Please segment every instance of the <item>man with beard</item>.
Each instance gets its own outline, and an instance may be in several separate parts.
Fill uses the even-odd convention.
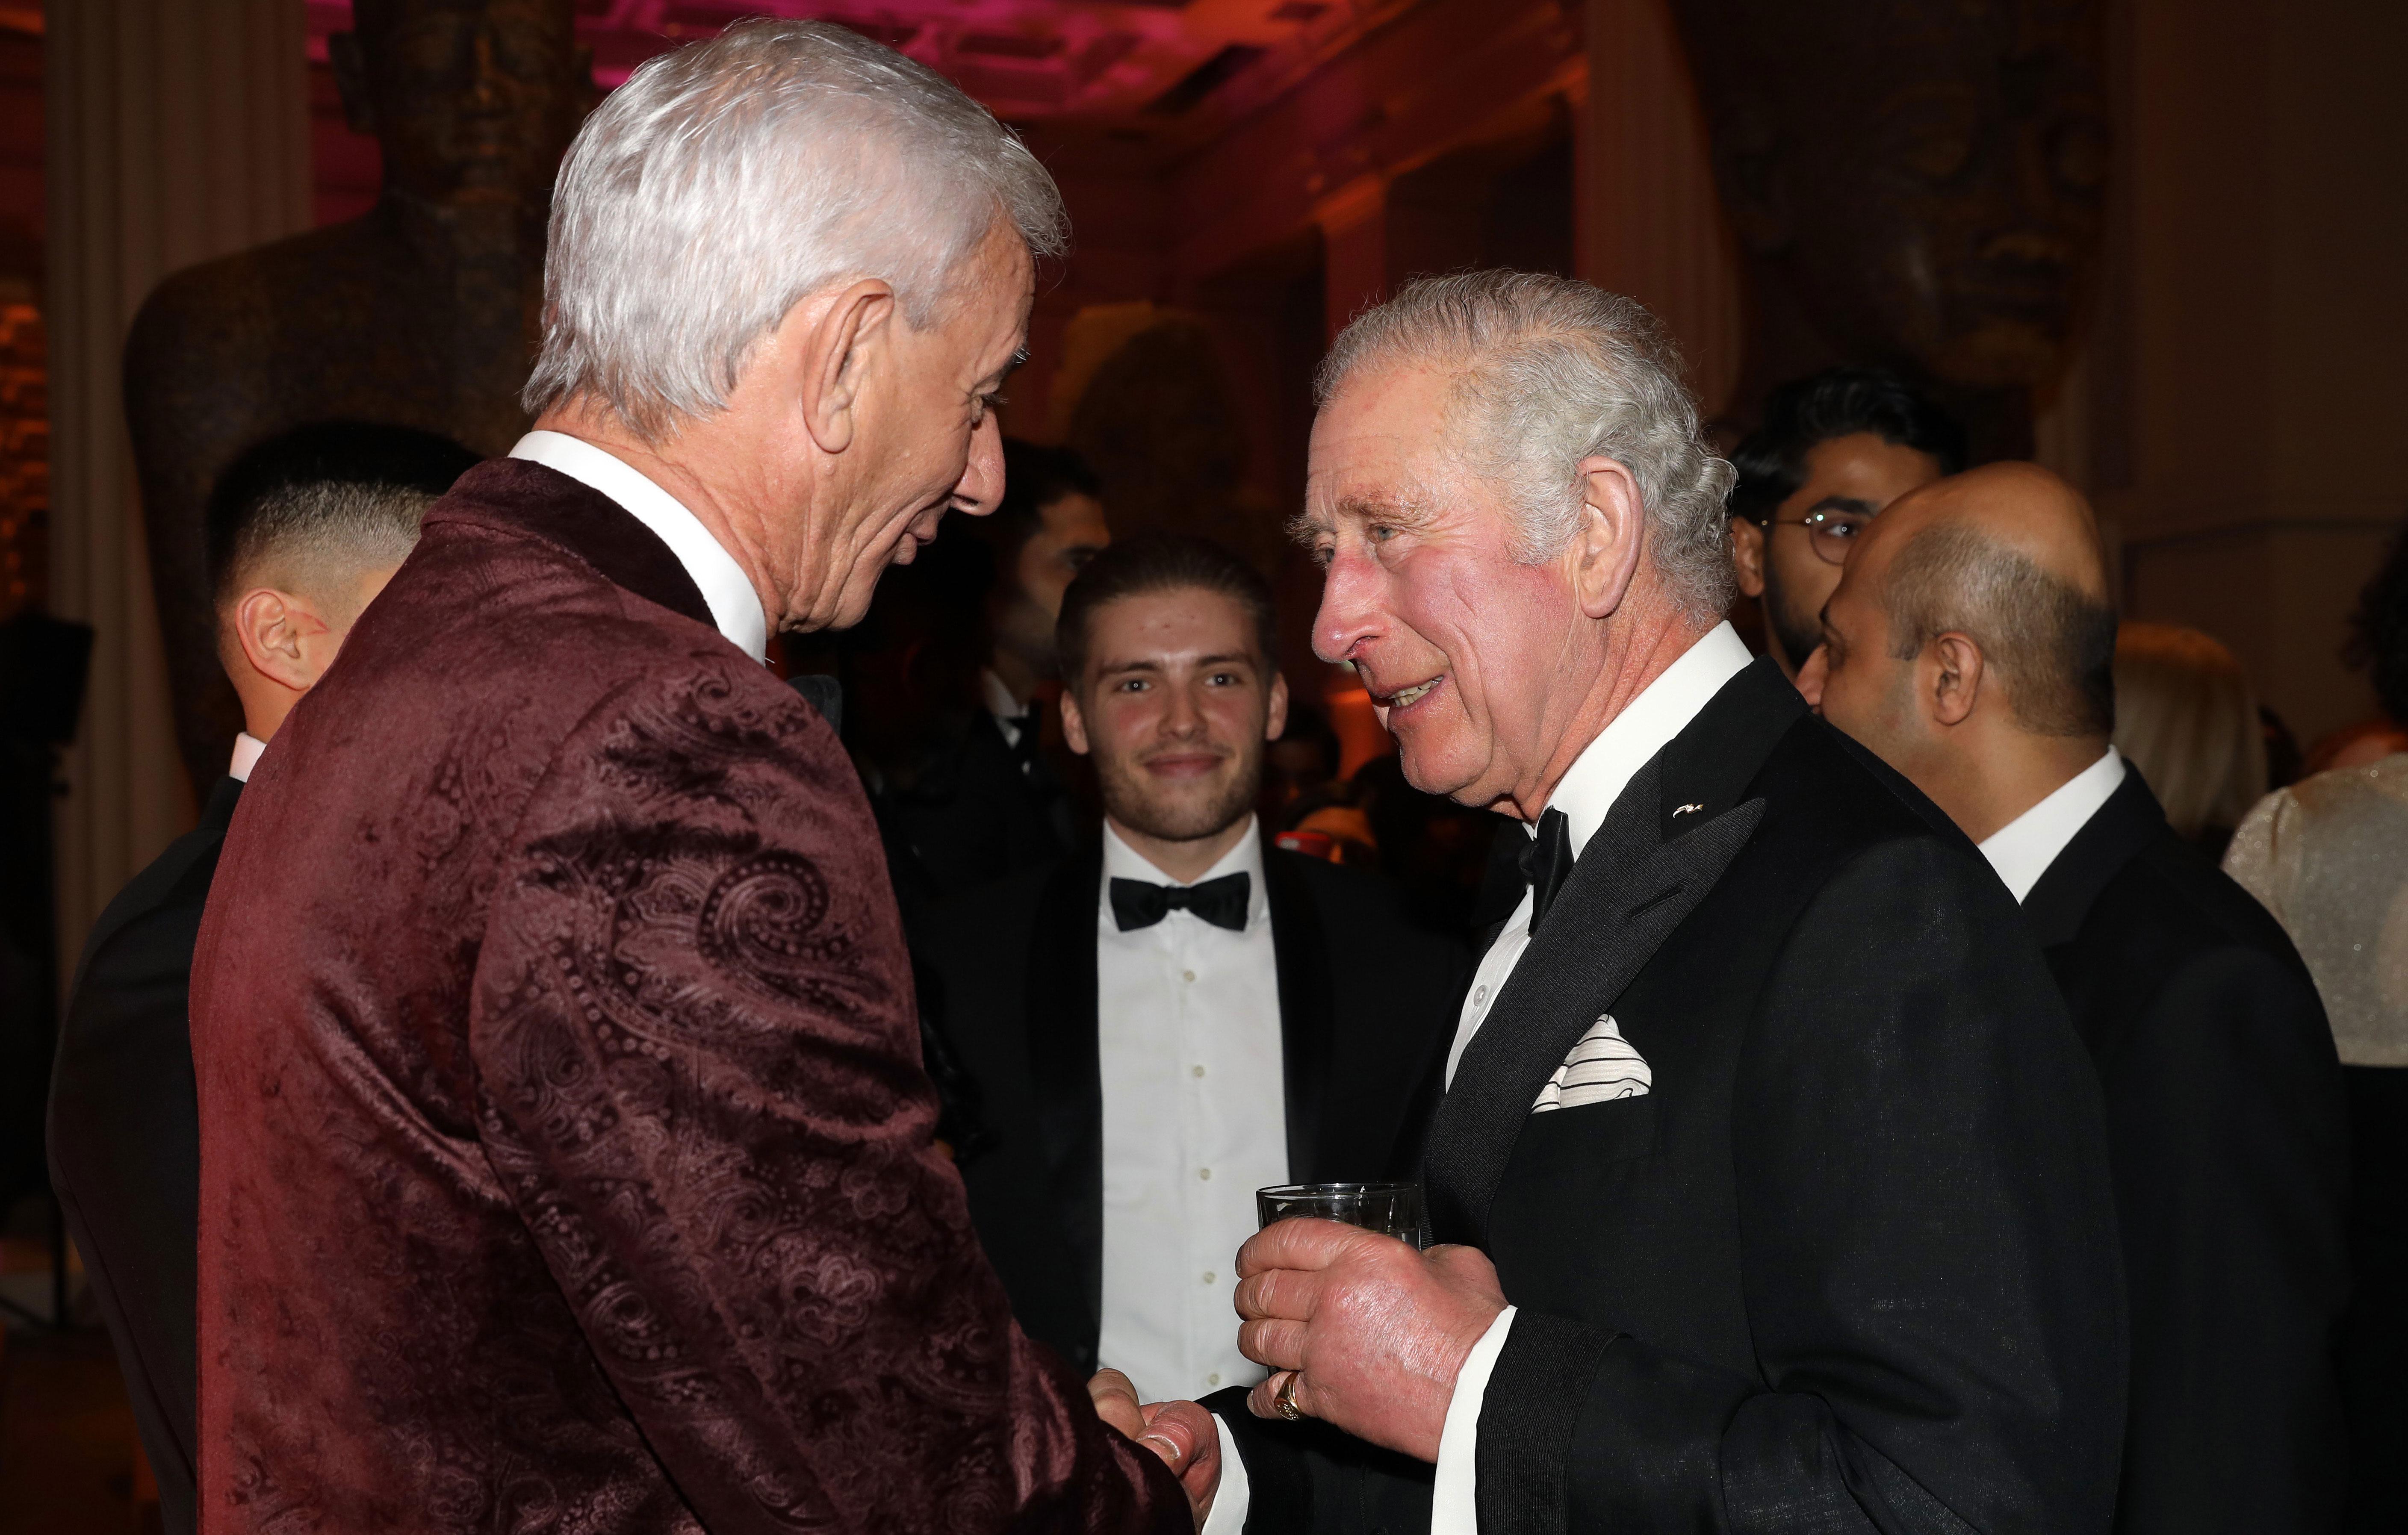
[[[1070,857],[962,897],[939,911],[928,947],[949,1035],[981,1088],[993,1149],[964,1163],[973,1219],[1025,1329],[1087,1368],[1109,1361],[1151,1398],[1198,1396],[1265,1375],[1239,1351],[1230,1323],[1231,1255],[1254,1228],[1254,1190],[1293,1181],[1371,1180],[1387,1174],[1413,1086],[1437,1062],[1466,967],[1456,945],[1410,926],[1385,885],[1362,872],[1268,846],[1254,816],[1267,743],[1285,725],[1288,689],[1273,667],[1273,597],[1265,579],[1232,552],[1198,538],[1150,536],[1101,550],[1066,592],[1057,630],[1068,744],[1094,761],[1106,811],[1101,834]]]
[[[1731,552],[1741,592],[1761,605],[1767,649],[1792,681],[1820,639],[1817,617],[1838,583],[1853,539],[1892,499],[1965,467],[1966,441],[1963,428],[1928,398],[1894,373],[1876,368],[1839,367],[1784,384],[1769,395],[1762,424],[1742,442],[1732,458],[1738,478],[1729,499]]]

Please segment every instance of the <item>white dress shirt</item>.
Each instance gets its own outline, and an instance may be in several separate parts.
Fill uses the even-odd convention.
[[[1575,761],[1551,796],[1548,807],[1565,813],[1570,848],[1575,859],[1601,825],[1631,778],[1689,724],[1723,687],[1754,659],[1727,622],[1701,637],[1606,725]],[[1516,1310],[1509,1305],[1476,1343],[1459,1371],[1441,1431],[1433,1492],[1431,1535],[1476,1535],[1478,1526],[1475,1499],[1478,1427],[1486,1386],[1511,1329]],[[1461,1057],[1528,945],[1532,898],[1527,890],[1476,968],[1446,1068],[1449,1085]],[[1224,1431],[1224,1481],[1204,1535],[1223,1535],[1241,1529],[1250,1487]],[[1225,1520],[1224,1507],[1235,1494],[1235,1507]]]
[[[2121,785],[2128,765],[2112,744],[2103,756],[1980,843],[1978,847],[2019,905],[2066,847]]]
[[[234,746],[227,774],[239,782],[246,782],[265,747],[265,742],[245,732],[239,732]]]
[[[1099,1361],[1128,1373],[1144,1400],[1193,1399],[1223,1386],[1254,1384],[1267,1373],[1238,1352],[1232,1296],[1235,1252],[1256,1228],[1254,1191],[1288,1180],[1280,1005],[1261,843],[1250,816],[1246,833],[1197,882],[1240,872],[1249,875],[1247,923],[1240,932],[1217,927],[1187,911],[1172,911],[1153,926],[1122,932],[1108,898],[1112,878],[1177,884],[1106,825],[1097,924],[1097,1023],[1103,1115],[1103,1246]]]
[[[584,484],[616,503],[662,539],[697,587],[722,635],[757,660],[766,660],[768,624],[757,593],[741,567],[692,512],[653,481],[602,448],[566,434],[539,429],[523,435],[508,456],[541,464]]]

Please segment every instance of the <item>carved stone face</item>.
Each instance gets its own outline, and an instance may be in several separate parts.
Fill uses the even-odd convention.
[[[330,55],[354,127],[380,138],[387,185],[424,202],[447,205],[485,201],[538,202],[546,198],[562,154],[592,100],[588,65],[574,41],[572,0],[358,0],[355,35],[330,39]]]
[[[2058,364],[2084,296],[2100,233],[2109,152],[2100,0],[1675,0],[1713,126],[1722,193],[1744,240],[1773,266],[1825,338],[1854,356],[1912,360],[1950,381],[1992,388],[2044,381]]]

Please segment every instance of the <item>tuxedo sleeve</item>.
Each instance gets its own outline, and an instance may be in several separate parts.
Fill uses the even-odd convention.
[[[2200,952],[2172,973],[2099,1064],[2106,1091],[2132,1319],[2133,1410],[2115,1526],[2121,1535],[2266,1535],[2331,1528],[2347,1471],[2332,1342],[2348,1280],[2344,1231],[2347,1150],[2341,1075],[2321,1006],[2307,978],[2261,950],[2238,946]]]
[[[643,728],[647,714],[681,708],[674,683],[624,688],[564,745],[532,800],[497,877],[476,972],[470,1027],[483,1151],[626,1408],[703,1527],[727,1532],[819,1528],[903,1531],[1193,1531],[1185,1498],[1154,1456],[1101,1425],[1078,1378],[1013,1326],[1004,1293],[975,1242],[960,1181],[932,1143],[936,1099],[921,1067],[909,969],[870,817],[833,736],[781,688],[725,736]],[[614,790],[637,753],[648,782],[679,783],[684,792],[640,801]]]
[[[1989,873],[1936,839],[1910,838],[1870,848],[1831,878],[1776,948],[1731,1089],[1741,1270],[1758,1370],[1734,1373],[1634,1337],[1523,1308],[1488,1384],[1479,1431],[1477,1499],[1481,1535],[1567,1530],[1856,1531],[2068,1535],[2107,1528],[2124,1401],[2122,1299],[2098,1086],[2049,977]]]

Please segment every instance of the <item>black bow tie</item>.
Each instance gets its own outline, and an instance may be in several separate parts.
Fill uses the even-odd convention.
[[[1171,910],[1187,910],[1206,922],[1231,931],[1242,930],[1247,921],[1251,878],[1243,871],[1189,886],[1168,886],[1149,882],[1114,877],[1110,882],[1110,898],[1118,929],[1127,931],[1148,927],[1160,923]]]
[[[1519,867],[1524,881],[1531,892],[1533,905],[1527,931],[1534,936],[1575,863],[1569,840],[1568,820],[1559,810],[1550,809],[1541,813],[1535,834],[1519,854]]]

